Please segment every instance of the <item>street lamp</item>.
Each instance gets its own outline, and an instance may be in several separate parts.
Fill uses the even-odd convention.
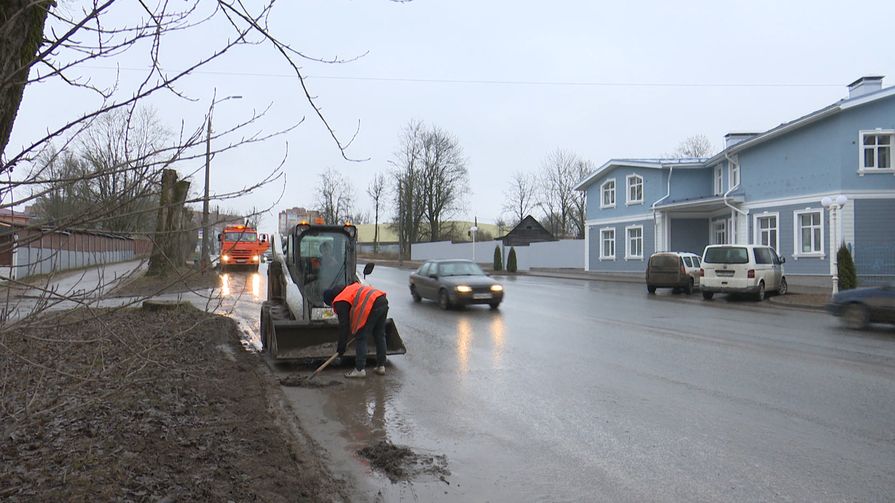
[[[208,220],[209,214],[209,195],[210,173],[211,148],[210,144],[212,132],[212,117],[215,104],[223,102],[232,99],[242,99],[241,95],[231,95],[216,101],[213,99],[212,103],[210,106],[207,121],[206,155],[205,172],[205,181],[203,203],[202,226],[203,231],[200,264],[201,274],[206,274],[210,262],[209,251],[209,224]]]
[[[470,229],[470,231],[472,238],[472,258],[474,263],[476,260],[476,245],[475,247],[476,239],[476,234],[479,229],[478,229],[477,225],[473,225]]]
[[[842,239],[841,234],[841,228],[839,211],[848,201],[847,197],[843,195],[839,195],[834,197],[827,196],[821,199],[821,204],[828,209],[830,214],[830,232],[831,236],[830,263],[830,273],[832,277],[832,293],[835,295],[839,290],[838,285],[839,281],[838,272],[838,249],[839,243]]]

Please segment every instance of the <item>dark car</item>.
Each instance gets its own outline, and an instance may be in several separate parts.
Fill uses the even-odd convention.
[[[493,309],[497,309],[503,298],[503,286],[484,273],[478,265],[469,260],[455,260],[432,260],[426,262],[410,275],[409,282],[410,292],[415,302],[420,302],[423,298],[436,300],[443,309],[448,309],[454,306],[474,304],[487,304]]]
[[[852,289],[842,291],[833,296],[831,303],[827,305],[827,310],[832,314],[841,318],[845,326],[854,329],[864,329],[871,323],[895,323],[895,287],[889,285],[887,286]]]
[[[648,292],[654,294],[657,288],[672,288],[675,292],[682,291],[690,295],[699,284],[700,257],[692,253],[670,252],[657,252],[650,256],[647,266],[645,278]]]

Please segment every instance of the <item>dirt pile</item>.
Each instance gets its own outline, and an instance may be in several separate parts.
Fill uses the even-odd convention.
[[[327,501],[348,501],[347,491],[319,461],[319,452],[285,409],[280,389],[255,355],[244,352],[239,345],[236,325],[229,319],[186,308],[151,312],[135,309],[114,311],[81,311],[50,319],[36,327],[0,331],[0,470],[0,500],[9,501]]]
[[[203,276],[197,268],[184,267],[165,277],[141,275],[131,280],[126,280],[119,286],[114,289],[111,295],[119,297],[149,297],[165,293],[179,293],[191,291],[204,292],[209,289],[221,287],[221,280],[216,270],[210,270]]]
[[[279,379],[279,383],[284,386],[312,388],[322,388],[344,384],[342,382],[334,380],[323,381],[320,378],[310,379],[306,376],[298,374],[291,374],[287,376]]]
[[[448,484],[447,477],[451,475],[447,467],[447,458],[443,455],[427,455],[416,453],[407,447],[395,445],[388,441],[381,441],[358,451],[358,454],[367,459],[373,469],[382,472],[393,482],[409,480],[425,475],[431,475]]]

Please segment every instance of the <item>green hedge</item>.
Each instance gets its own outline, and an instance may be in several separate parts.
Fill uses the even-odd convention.
[[[837,253],[838,277],[838,286],[840,290],[855,289],[858,285],[855,265],[850,250],[843,242]]]
[[[502,271],[503,267],[501,250],[499,246],[496,246],[494,251],[493,260],[493,271]]]
[[[507,262],[507,269],[506,267],[507,272],[513,272],[513,273],[517,272],[517,262],[516,253],[514,247],[511,247],[508,257]]]

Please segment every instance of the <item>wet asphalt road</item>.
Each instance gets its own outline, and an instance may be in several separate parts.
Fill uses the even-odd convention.
[[[766,303],[715,301],[666,293],[648,296],[642,285],[527,277],[505,278],[506,300],[497,313],[480,306],[446,313],[431,302],[413,304],[407,289],[407,271],[379,266],[369,280],[388,293],[393,316],[409,351],[391,359],[387,377],[374,376],[322,389],[284,388],[300,420],[342,475],[353,480],[365,501],[888,501],[895,492],[895,329],[878,327],[866,333],[845,332],[825,313],[776,308]],[[431,478],[395,484],[371,472],[353,452],[380,438],[426,453],[447,455],[452,474],[447,483]],[[240,301],[230,304],[247,332],[257,325],[257,308],[266,289],[262,273],[256,296],[251,276],[231,276],[231,298],[242,291]],[[344,368],[327,371],[322,379],[343,381]],[[278,372],[308,372],[304,367],[278,367]],[[239,286],[248,277],[248,289]]]

